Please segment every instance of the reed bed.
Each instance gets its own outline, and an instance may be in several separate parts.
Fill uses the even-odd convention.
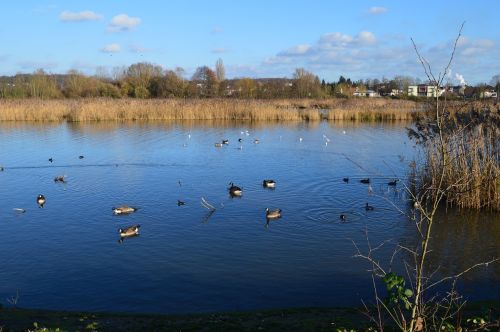
[[[66,121],[70,122],[83,121],[161,120],[233,120],[256,121],[318,121],[323,119],[332,120],[355,120],[366,121],[389,120],[412,120],[416,107],[415,102],[398,100],[380,99],[375,100],[361,99],[297,100],[291,99],[281,100],[204,99],[127,99],[85,98],[83,99],[59,99],[49,100],[33,99],[11,100],[0,100],[0,121]]]
[[[167,99],[163,100],[153,99],[146,100],[128,99],[86,99],[64,100],[30,100],[6,100],[0,101],[0,121],[61,121],[65,120],[69,122],[80,121],[111,121],[134,120],[236,120],[259,121],[316,121],[321,120],[321,115],[318,109],[300,109],[296,108],[283,110],[272,103],[261,101],[255,101],[220,99]]]
[[[443,144],[440,144],[439,135],[430,127],[420,131],[430,139],[422,141],[424,149],[424,167],[418,172],[419,184],[415,188],[420,196],[424,199],[438,194],[437,188],[444,188],[444,200],[447,205],[463,208],[500,210],[500,114],[498,109],[492,108],[472,108],[467,111],[451,111],[449,117],[445,118],[443,133]],[[441,186],[441,172],[444,168],[444,173]]]
[[[418,112],[419,106],[416,102],[405,100],[397,100],[377,98],[356,98],[354,99],[339,99],[335,100],[329,104],[328,120],[340,120],[363,121],[386,121],[413,120]]]

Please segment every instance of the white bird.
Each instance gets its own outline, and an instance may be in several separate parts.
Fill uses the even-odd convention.
[[[368,188],[368,192],[369,194],[373,194],[373,189],[371,185],[369,185]]]
[[[303,138],[301,137],[300,136],[299,141],[302,142]]]
[[[191,137],[191,134],[188,134],[188,139],[192,138]]]

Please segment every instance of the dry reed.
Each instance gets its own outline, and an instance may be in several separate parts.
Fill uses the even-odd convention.
[[[63,99],[47,100],[33,99],[11,100],[0,100],[0,121],[96,121],[147,120],[232,120],[255,121],[318,121],[324,118],[331,120],[407,120],[412,118],[416,107],[415,103],[408,101],[398,101],[386,99],[370,100],[366,99],[288,100],[252,100],[230,99],[127,99],[85,98],[83,99]]]
[[[439,135],[431,133],[432,128],[424,134],[431,138],[423,142],[424,152],[424,167],[420,170],[417,189],[420,197],[431,197],[439,193],[434,189],[439,187],[441,176],[441,170],[444,169],[444,176],[441,188],[445,188],[444,197],[446,204],[463,208],[500,210],[500,114],[498,108],[478,108],[472,107],[469,111],[463,111],[451,110],[444,123],[443,132],[443,144],[439,144]]]

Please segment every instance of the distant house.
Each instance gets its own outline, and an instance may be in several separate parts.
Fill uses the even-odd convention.
[[[397,96],[403,93],[403,90],[395,89],[391,89],[391,92],[388,94],[391,96]]]
[[[356,90],[353,94],[353,96],[358,97],[379,97],[380,95],[376,92],[372,90],[360,91],[356,88]]]
[[[408,86],[408,96],[427,97],[432,97],[441,96],[445,91],[445,89],[440,87],[438,88],[433,85],[422,84],[418,85]]]
[[[480,98],[497,98],[497,92],[496,92],[493,90],[486,90],[480,93]]]

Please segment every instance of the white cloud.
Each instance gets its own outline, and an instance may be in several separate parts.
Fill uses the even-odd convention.
[[[217,54],[227,53],[229,50],[225,48],[215,48],[211,50],[212,53]]]
[[[223,32],[223,29],[220,27],[214,27],[211,31],[212,34],[219,34]]]
[[[137,17],[131,17],[126,14],[121,14],[113,17],[108,27],[108,30],[112,32],[127,31],[131,30],[132,29],[141,23],[141,19]]]
[[[131,44],[129,47],[129,51],[133,53],[144,53],[152,51],[152,49],[140,46],[140,45],[135,44]]]
[[[367,31],[362,31],[358,34],[357,39],[357,41],[365,45],[370,44],[374,44],[376,41],[375,35],[371,32]]]
[[[94,21],[102,19],[102,16],[91,11],[87,10],[86,11],[76,12],[64,11],[59,15],[59,19],[64,22],[71,22],[90,21]]]
[[[121,51],[121,47],[120,45],[116,43],[112,43],[105,46],[101,49],[102,52],[107,53],[117,53]]]
[[[290,56],[299,55],[303,55],[307,53],[307,52],[311,50],[311,46],[307,44],[300,44],[290,48],[287,50],[279,53],[278,55]]]
[[[26,61],[21,61],[17,63],[22,69],[30,70],[45,69],[52,69],[57,67],[58,63],[54,61],[38,61],[28,60]]]
[[[369,9],[369,13],[375,15],[377,15],[385,13],[389,10],[387,8],[383,7],[374,6]]]
[[[485,39],[472,40],[465,37],[461,37],[457,44],[457,48],[462,56],[470,57],[477,55],[482,55],[483,53],[495,48],[495,42],[491,40]]]

